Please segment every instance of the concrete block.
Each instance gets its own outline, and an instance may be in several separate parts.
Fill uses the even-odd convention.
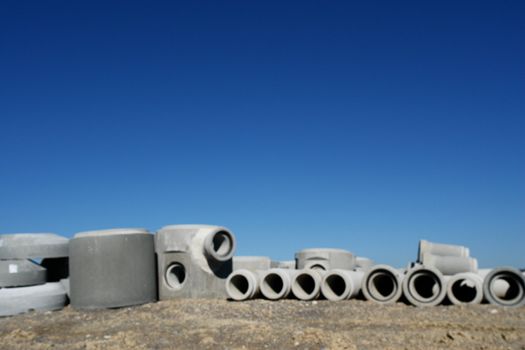
[[[435,267],[437,269],[444,275],[449,276],[459,273],[468,272],[476,273],[478,269],[478,264],[477,259],[469,257],[453,256],[441,256],[428,253],[424,253],[422,256],[422,260],[421,262],[423,266]]]
[[[311,300],[317,299],[320,295],[321,289],[321,284],[326,271],[317,269],[304,269],[302,270],[297,270],[293,276],[291,284],[291,289],[292,293],[297,299],[306,301]]]
[[[226,280],[225,284],[226,286],[226,291],[229,298],[236,301],[241,301],[256,298],[259,294],[260,289],[259,286],[259,279],[262,272],[257,270],[237,269],[230,274]]]
[[[0,260],[0,287],[18,287],[45,284],[46,282],[46,269],[37,264],[36,264],[29,260]]]
[[[271,268],[271,260],[269,257],[261,256],[234,256],[232,261],[233,267],[233,272],[240,269],[244,269],[253,271],[258,270],[266,270]]]
[[[365,273],[361,270],[349,270],[335,269],[327,272],[323,278],[321,285],[321,293],[327,300],[336,301],[346,300],[357,297],[361,289],[362,279]]]
[[[521,271],[512,267],[499,267],[491,270],[484,278],[483,287],[484,296],[489,303],[496,305],[510,307],[519,307],[525,305],[525,278]]]
[[[414,306],[435,306],[441,304],[446,297],[447,283],[448,280],[440,271],[433,267],[425,267],[421,265],[416,265],[407,271],[402,283],[403,293],[406,299]]]
[[[402,283],[404,276],[404,270],[400,270],[387,265],[380,264],[372,267],[367,271],[365,273],[362,282],[362,290],[364,297],[368,300],[381,304],[389,304],[397,302],[401,297],[403,293],[402,288]]]
[[[61,283],[45,283],[47,284],[33,286],[13,288],[4,288],[0,289],[0,316],[7,316],[19,314],[34,310],[41,310],[45,311],[58,310],[64,307],[67,301],[66,293]]]
[[[0,259],[34,259],[43,258],[68,257],[68,239],[51,233],[20,233],[18,234],[4,234],[0,235]]]
[[[318,269],[327,271],[333,269],[344,269],[348,270],[353,269],[356,265],[355,257],[352,253],[342,249],[322,248],[315,248],[311,249],[305,249],[296,253],[295,256],[297,269]]]
[[[225,279],[233,272],[233,255],[235,251],[236,243],[233,233],[226,228],[218,226],[202,225],[173,225],[164,227],[156,233],[156,250],[158,262],[159,300],[178,298],[217,298],[222,299],[227,298]]]
[[[423,258],[423,254],[427,253],[435,255],[444,256],[451,256],[466,257],[470,256],[469,248],[463,246],[437,243],[430,242],[425,240],[420,240],[419,244],[418,255],[418,262],[422,262]]]
[[[284,299],[288,297],[291,291],[292,280],[296,273],[296,270],[285,269],[277,268],[273,268],[273,269],[262,271],[260,277],[259,281],[260,291],[263,297],[270,300],[275,300]]]
[[[71,303],[74,308],[83,309],[112,308],[142,304],[155,301],[157,297],[156,264],[154,250],[154,236],[143,229],[136,229],[118,229],[84,232],[76,234],[70,243],[70,257],[69,262]]]
[[[470,272],[456,274],[450,277],[447,286],[447,296],[450,302],[455,305],[468,304],[480,304],[483,299],[483,279],[479,274]]]

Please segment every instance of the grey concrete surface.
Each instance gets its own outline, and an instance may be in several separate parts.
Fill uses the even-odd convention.
[[[436,255],[429,253],[424,253],[422,256],[422,265],[436,268],[444,275],[450,276],[458,273],[469,272],[476,273],[478,269],[478,264],[477,259],[471,257],[451,256],[442,256]]]
[[[240,301],[252,299],[259,295],[259,279],[262,271],[255,270],[237,269],[230,274],[226,280],[225,284],[226,286],[226,291],[229,298],[236,301]]]
[[[46,269],[35,263],[29,260],[23,259],[18,260],[0,260],[0,287],[18,287],[42,284],[46,283],[46,278],[47,274]]]
[[[170,225],[162,228],[156,233],[155,249],[157,254],[158,264],[159,299],[163,300],[175,298],[228,298],[225,282],[233,270],[233,257],[236,245],[235,237],[231,231],[224,227],[207,225]]]
[[[362,290],[364,297],[368,300],[381,304],[389,304],[397,302],[401,297],[403,293],[402,288],[402,281],[404,277],[404,270],[397,269],[388,265],[380,264],[372,267],[367,271],[365,273],[362,282]]]
[[[34,259],[43,258],[68,257],[68,245],[69,241],[67,238],[51,233],[20,233],[16,234],[4,234],[0,235],[0,259]]]
[[[525,277],[518,269],[511,267],[499,267],[491,270],[484,278],[483,287],[484,296],[489,303],[496,305],[510,307],[519,307],[525,305]]]
[[[304,269],[302,270],[296,270],[296,273],[293,275],[291,283],[291,292],[297,299],[306,301],[311,300],[317,299],[320,295],[321,291],[321,284],[326,271],[317,269]]]
[[[435,255],[446,256],[453,256],[466,257],[470,256],[469,248],[462,246],[458,245],[444,244],[431,242],[424,240],[420,240],[419,244],[418,253],[418,262],[422,262],[423,258],[423,254],[428,253]]]
[[[441,304],[446,297],[447,279],[440,271],[432,267],[425,267],[421,265],[416,265],[407,271],[402,284],[403,290],[403,294],[410,303],[415,306],[435,306]]]
[[[313,248],[311,249],[305,249],[300,251],[295,254],[296,266],[297,269],[319,269],[327,271],[333,269],[340,269],[349,270],[356,267],[356,263],[355,256],[350,252],[342,249],[326,248]]]
[[[371,258],[356,256],[355,259],[355,264],[356,268],[359,268],[366,271],[373,267],[375,264],[374,260],[370,259]]]
[[[271,268],[271,258],[264,256],[234,256],[232,259],[233,272],[240,269],[253,270],[251,271],[258,270],[266,270]]]
[[[479,274],[470,272],[456,274],[450,277],[447,286],[447,296],[449,301],[454,305],[469,304],[480,304],[483,300],[483,279]]]
[[[64,307],[67,301],[66,293],[61,283],[48,283],[40,285],[14,288],[0,288],[0,316],[7,316],[19,314],[34,310],[44,310],[42,311],[58,310]]]
[[[291,286],[292,280],[295,274],[296,274],[296,270],[277,268],[273,268],[273,269],[262,271],[259,279],[259,283],[260,291],[263,297],[269,300],[275,300],[284,299],[288,297],[291,291]]]
[[[111,308],[142,304],[155,301],[157,296],[156,264],[154,250],[154,236],[144,229],[133,229],[120,229],[93,231],[77,233],[70,243],[70,256],[69,260],[71,305],[75,308],[82,309]]]
[[[351,270],[333,269],[326,273],[321,284],[321,293],[327,300],[336,301],[346,300],[357,297],[361,289],[362,281],[364,274],[363,270]]]
[[[269,268],[277,268],[292,269],[296,269],[296,261],[294,260],[287,260],[285,261],[271,261],[271,267]]]

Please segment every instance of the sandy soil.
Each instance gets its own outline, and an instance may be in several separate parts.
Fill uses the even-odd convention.
[[[431,308],[416,308],[399,303],[389,307],[358,300],[334,303],[326,301],[303,302],[294,300],[273,302],[262,300],[239,302],[201,300],[173,300],[124,309],[93,311],[77,311],[69,307],[57,312],[35,312],[14,317],[0,318],[0,349],[248,349],[521,349],[525,349],[525,308],[507,309],[485,305],[464,307],[452,306],[443,306]]]

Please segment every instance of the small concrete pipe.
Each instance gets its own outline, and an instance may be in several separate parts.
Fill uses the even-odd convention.
[[[525,305],[525,277],[519,270],[511,267],[500,267],[492,270],[485,276],[483,284],[483,290],[485,298],[489,303],[501,306],[513,307],[517,307]]]
[[[457,245],[443,244],[430,242],[425,240],[420,240],[419,244],[418,255],[418,262],[422,262],[423,254],[428,253],[436,255],[445,256],[451,256],[468,257],[470,254],[469,248],[463,246]]]
[[[414,306],[436,306],[443,302],[446,296],[447,286],[447,279],[442,275],[440,271],[432,267],[425,267],[420,265],[416,265],[407,271],[402,283],[403,293],[407,300]]]
[[[327,300],[336,301],[351,299],[357,296],[361,289],[362,280],[364,275],[364,272],[360,270],[349,270],[335,269],[328,272],[323,278],[321,285],[321,293]]]
[[[397,302],[403,294],[402,289],[402,281],[405,273],[388,265],[375,265],[365,273],[362,283],[362,292],[366,299],[381,304],[389,304]]]
[[[296,273],[292,279],[292,284],[291,289],[294,296],[298,299],[307,301],[308,300],[313,300],[318,298],[320,294],[322,280],[326,272],[321,270],[304,269],[302,270],[297,270]]]
[[[479,274],[470,272],[456,274],[450,277],[447,286],[447,296],[450,302],[455,305],[468,304],[480,304],[483,299],[483,279]]]
[[[438,270],[444,275],[454,275],[460,273],[469,272],[476,273],[478,269],[478,264],[477,259],[469,257],[451,256],[444,256],[436,255],[428,253],[424,253],[422,257],[422,265],[425,266],[434,267]]]
[[[356,264],[355,257],[352,253],[342,249],[324,248],[314,248],[312,249],[305,249],[300,251],[295,254],[296,264],[296,269],[318,269],[327,271],[334,269],[340,269],[349,270],[355,268]]]
[[[287,298],[291,291],[292,280],[296,273],[296,270],[285,269],[279,268],[274,268],[269,270],[263,271],[260,276],[259,282],[260,290],[261,294],[267,299],[272,300],[276,300],[283,299]]]
[[[238,301],[248,300],[256,297],[259,293],[259,278],[262,272],[255,270],[239,269],[232,272],[226,280],[226,291],[229,298],[233,300]]]

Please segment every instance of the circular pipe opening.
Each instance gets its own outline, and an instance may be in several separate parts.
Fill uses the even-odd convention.
[[[276,299],[280,298],[283,294],[284,290],[284,282],[282,276],[276,273],[270,273],[264,277],[261,286],[261,293],[269,299]]]
[[[511,273],[504,273],[504,272],[494,276],[490,282],[490,290],[492,295],[496,300],[502,304],[507,305],[513,305],[518,303],[523,300],[525,291],[525,287],[522,282],[520,278]]]
[[[420,271],[413,274],[411,278],[409,286],[409,290],[413,297],[418,300],[423,302],[427,302],[431,301],[439,296],[442,287],[440,281],[438,277],[432,273],[427,271]]]
[[[228,291],[230,295],[233,299],[240,300],[246,298],[249,293],[250,287],[250,283],[245,275],[238,274],[231,277],[228,282]]]
[[[184,266],[180,263],[173,263],[166,269],[165,278],[167,284],[170,288],[175,289],[181,289],[183,286],[186,279],[186,270]]]
[[[207,237],[205,247],[206,253],[214,259],[218,261],[225,261],[231,259],[234,253],[235,247],[235,240],[232,234],[225,230],[221,230],[214,233]]]
[[[465,279],[459,279],[452,284],[451,291],[453,295],[459,302],[464,303],[469,303],[475,300],[478,293],[474,283],[469,281]]]
[[[396,278],[390,272],[384,271],[378,271],[370,276],[367,284],[370,295],[375,299],[383,301],[388,299],[394,296],[399,287]]]
[[[344,295],[347,289],[347,284],[344,278],[337,274],[333,274],[326,277],[325,282],[325,286],[328,288],[323,289],[324,294],[327,299],[341,299]]]
[[[295,279],[293,283],[292,290],[295,296],[300,299],[308,299],[318,292],[319,287],[316,281],[313,276],[307,273],[300,273]]]

